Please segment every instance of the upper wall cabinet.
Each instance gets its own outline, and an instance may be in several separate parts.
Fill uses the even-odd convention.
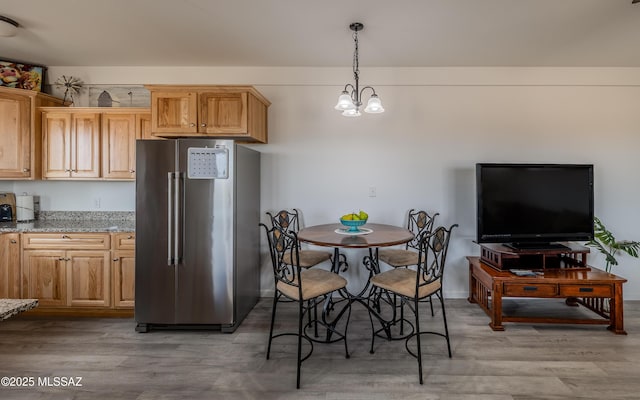
[[[7,180],[33,180],[41,177],[41,122],[39,106],[63,106],[63,101],[48,95],[28,90],[0,87],[0,179]]]
[[[150,125],[151,117],[148,109],[123,108],[70,108],[66,109],[42,108],[43,132],[43,179],[135,180],[135,140],[151,138]]]
[[[151,93],[151,128],[153,136],[166,137],[180,137],[203,136],[215,138],[236,139],[241,141],[266,143],[268,138],[267,131],[267,112],[270,102],[255,89],[251,86],[186,86],[164,85],[146,85]]]
[[[100,177],[100,130],[100,114],[88,112],[70,111],[66,112],[43,112],[43,178],[47,179],[66,178],[94,179]]]

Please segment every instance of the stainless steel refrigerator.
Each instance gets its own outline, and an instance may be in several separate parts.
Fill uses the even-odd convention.
[[[143,332],[160,327],[179,328],[213,328],[228,332],[233,332],[259,299],[259,251],[260,153],[230,140],[196,139],[178,139],[174,140],[138,140],[136,144],[136,208],[135,307],[136,331]]]

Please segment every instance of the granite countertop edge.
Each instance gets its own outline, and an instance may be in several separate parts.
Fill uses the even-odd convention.
[[[43,212],[40,214],[41,218],[27,222],[0,222],[0,233],[21,233],[40,232],[44,233],[53,232],[83,232],[102,233],[135,232],[135,221],[134,214],[130,212],[69,212],[55,211],[53,212]]]
[[[54,232],[87,232],[106,233],[131,232],[135,231],[135,222],[127,221],[96,221],[55,220],[51,221],[38,221],[23,223],[8,222],[6,223],[0,223],[0,233],[35,233],[39,232],[43,233]]]

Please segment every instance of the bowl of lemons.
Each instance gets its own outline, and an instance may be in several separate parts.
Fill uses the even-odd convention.
[[[366,223],[368,219],[368,214],[361,210],[357,213],[353,212],[348,214],[343,215],[340,219],[340,221],[344,226],[348,227],[348,232],[358,232],[359,230],[358,228]]]

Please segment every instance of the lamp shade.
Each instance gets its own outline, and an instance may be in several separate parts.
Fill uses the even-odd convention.
[[[377,95],[373,94],[370,99],[369,99],[366,107],[364,111],[368,113],[380,113],[384,112],[384,109],[382,105],[380,100]]]
[[[344,110],[342,114],[343,116],[352,117],[357,117],[361,116],[361,115],[360,111],[356,108],[352,108],[354,109],[348,109]]]
[[[356,108],[353,102],[351,97],[347,91],[343,91],[341,95],[339,97],[338,102],[334,108],[337,110],[351,110]]]
[[[0,15],[0,37],[11,37],[16,35],[19,25],[17,22],[7,17]]]

